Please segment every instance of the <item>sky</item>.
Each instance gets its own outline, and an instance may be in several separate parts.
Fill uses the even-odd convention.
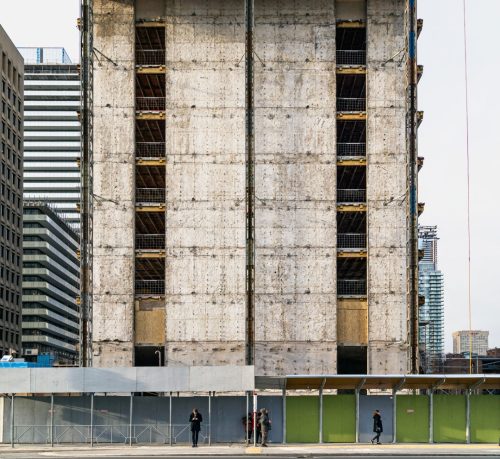
[[[418,0],[418,16],[424,19],[424,27],[418,43],[418,62],[424,65],[424,73],[419,85],[419,109],[425,112],[424,120],[419,130],[419,155],[425,157],[425,164],[419,176],[419,201],[426,203],[425,211],[420,219],[421,224],[438,226],[439,238],[439,267],[444,274],[445,284],[445,325],[446,351],[452,351],[452,331],[468,328],[467,273],[468,244],[467,239],[467,200],[464,59],[462,0]],[[499,295],[495,283],[500,281],[500,215],[495,204],[498,193],[500,162],[500,111],[500,91],[495,90],[500,70],[500,55],[497,48],[497,19],[500,15],[500,2],[496,0],[467,1],[467,34],[469,97],[469,138],[471,201],[471,281],[472,328],[490,330],[490,347],[500,347],[500,322]],[[0,22],[17,46],[64,46],[74,62],[79,62],[79,33],[75,23],[79,13],[79,0],[0,0]]]

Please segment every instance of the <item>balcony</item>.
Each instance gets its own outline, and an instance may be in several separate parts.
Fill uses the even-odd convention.
[[[135,285],[135,295],[165,295],[165,280],[136,280]]]
[[[337,65],[342,65],[355,66],[366,65],[366,50],[336,50],[336,60]]]
[[[161,158],[165,157],[166,152],[165,143],[163,142],[138,142],[136,145],[136,157],[147,158]]]
[[[366,111],[366,98],[347,98],[341,97],[337,99],[337,112],[362,112]]]
[[[337,233],[337,249],[348,249],[353,250],[366,249],[367,243],[366,234],[362,233]]]
[[[157,111],[165,111],[165,97],[136,97],[136,111],[148,111],[152,112]]]
[[[165,250],[165,234],[137,234],[136,237],[136,250],[151,251]]]
[[[165,66],[166,60],[166,55],[165,50],[161,49],[149,49],[145,50],[136,50],[136,66]]]
[[[356,142],[358,143],[350,142],[345,142],[341,143],[337,143],[337,156],[342,157],[340,156],[350,157],[357,156],[355,157],[362,156],[366,156],[366,143]]]
[[[366,189],[337,189],[337,203],[362,203],[366,202]]]
[[[366,284],[366,280],[356,279],[337,279],[337,292],[338,296],[365,296],[367,291]]]

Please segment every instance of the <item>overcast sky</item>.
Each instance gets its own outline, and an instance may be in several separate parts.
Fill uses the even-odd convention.
[[[438,225],[439,237],[439,265],[445,276],[445,321],[446,349],[451,351],[451,334],[454,330],[467,328],[467,290],[466,167],[462,0],[418,0],[419,16],[424,19],[424,28],[419,40],[419,63],[424,65],[424,74],[419,85],[419,108],[425,111],[425,117],[419,132],[419,154],[425,157],[425,164],[420,174],[420,201],[426,202],[426,209],[419,222],[428,225]],[[473,327],[490,331],[490,347],[500,346],[500,315],[497,286],[500,260],[500,215],[495,204],[498,193],[500,162],[500,91],[495,90],[500,69],[497,34],[500,0],[468,1],[468,41],[469,65],[472,246],[472,291]],[[0,0],[0,22],[17,46],[64,46],[75,63],[79,60],[79,35],[76,25],[79,9],[79,0]]]

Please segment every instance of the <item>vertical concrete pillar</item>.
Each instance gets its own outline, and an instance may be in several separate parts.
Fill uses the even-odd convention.
[[[406,36],[406,2],[398,0],[367,0],[367,171],[368,275],[368,326],[369,330],[368,373],[381,374],[405,374],[408,369],[407,363],[409,355],[407,318],[408,314],[408,268],[409,264],[407,242],[408,233],[407,208],[408,204],[407,193],[408,183],[407,164],[408,158],[405,120],[407,111],[406,90],[408,84],[405,52]]]
[[[331,373],[336,371],[336,219],[335,38],[334,2],[285,2],[278,0],[255,0],[255,187],[256,191],[255,208],[255,361],[257,374],[284,374]]]
[[[94,77],[93,110],[94,122],[93,161],[93,316],[92,320],[93,338],[93,366],[133,366],[134,259],[134,235],[135,213],[134,195],[135,185],[135,161],[134,157],[135,139],[135,43],[134,0],[113,1],[93,0],[94,25],[93,38],[95,52],[93,73]]]
[[[166,58],[168,71],[166,77],[166,155],[166,182],[168,209],[166,223],[166,358],[168,365],[214,365],[245,364],[245,222],[245,77],[242,57],[245,53],[244,12],[242,0],[184,0],[166,0]]]

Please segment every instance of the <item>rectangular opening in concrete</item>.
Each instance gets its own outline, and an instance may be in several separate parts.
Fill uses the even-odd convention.
[[[367,374],[367,346],[337,346],[337,374]]]
[[[135,346],[134,351],[134,361],[136,367],[144,367],[163,366],[165,357],[165,350],[163,346]]]
[[[165,66],[166,59],[165,46],[165,27],[136,27],[136,66]]]
[[[366,28],[337,27],[336,32],[336,51],[337,65],[358,66],[366,65]]]
[[[361,203],[366,202],[366,166],[337,166],[337,203]]]
[[[362,112],[366,111],[366,75],[362,74],[337,74],[337,87],[336,91],[337,99],[337,112]]]
[[[357,121],[337,120],[337,157],[355,157],[366,156],[366,121],[364,120]]]
[[[366,296],[367,290],[366,276],[367,272],[367,262],[366,258],[337,258],[337,295],[340,297],[362,297]]]

